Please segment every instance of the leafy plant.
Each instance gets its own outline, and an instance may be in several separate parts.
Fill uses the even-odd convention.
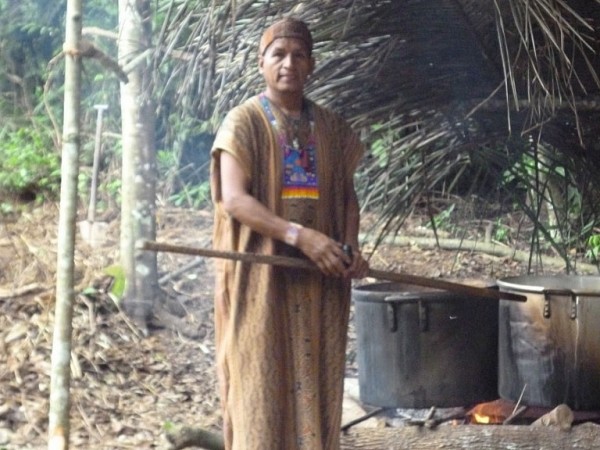
[[[23,2],[0,0],[0,73],[0,93],[10,92],[13,100],[3,112],[10,114],[21,111],[31,112],[31,106],[40,100],[41,88],[47,63],[60,47],[63,35],[62,27],[64,22],[64,5],[60,2],[49,2],[38,0]],[[18,79],[18,83],[8,81]]]
[[[4,129],[0,131],[0,191],[11,193],[16,195],[33,194],[38,201],[48,197],[54,198],[59,193],[60,179],[60,160],[58,155],[52,151],[52,143],[49,136],[33,128],[20,128],[14,131]]]
[[[502,223],[500,219],[498,219],[495,225],[494,240],[498,242],[505,242],[508,240],[509,234],[509,228],[503,224]]]
[[[436,229],[453,229],[452,219],[452,215],[455,209],[456,204],[451,204],[450,206],[436,215],[432,218],[433,222],[428,225],[432,227],[435,226]]]
[[[176,170],[178,162],[177,155],[173,151],[161,150],[157,150],[157,167],[158,173],[162,175],[166,175],[172,170]]]
[[[16,211],[15,210],[14,206],[10,203],[6,202],[0,202],[0,215],[7,215],[11,214]]]
[[[395,137],[395,132],[383,124],[379,123],[371,126],[372,140],[370,147],[371,153],[376,160],[379,167],[384,167],[388,165],[391,151]]]
[[[173,432],[177,427],[174,423],[170,421],[166,421],[163,425],[163,429],[167,432]]]
[[[600,234],[593,234],[588,238],[587,243],[587,248],[585,256],[590,260],[594,262],[598,262],[600,258],[599,259],[600,253]]]
[[[175,131],[187,125],[188,129],[175,134],[174,141],[168,145],[169,150],[158,150],[157,155],[157,168],[160,180],[164,180],[163,187],[169,202],[177,206],[197,208],[204,206],[210,199],[210,186],[208,180],[208,171],[210,160],[210,149],[215,136],[206,131],[209,127],[209,121],[180,120],[171,115],[171,130]],[[166,138],[164,144],[174,138]]]
[[[122,183],[121,179],[117,178],[116,178],[109,181],[105,184],[105,187],[106,193],[117,200],[117,202],[120,202],[120,199]]]
[[[104,273],[112,277],[113,277],[113,283],[111,288],[109,294],[115,303],[118,304],[120,303],[120,299],[122,299],[125,291],[125,273],[123,267],[119,265],[112,265],[104,269]]]
[[[170,196],[168,200],[176,206],[185,207],[183,206],[198,208],[206,204],[210,201],[210,183],[207,181],[200,184],[184,186],[179,192]]]

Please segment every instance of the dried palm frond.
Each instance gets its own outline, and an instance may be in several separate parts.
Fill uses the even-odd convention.
[[[592,24],[582,16],[583,10],[579,12],[572,8],[565,0],[545,0],[529,1],[511,0],[505,3],[494,0],[498,30],[498,37],[507,89],[507,101],[519,110],[519,100],[525,97],[530,106],[529,123],[535,124],[554,112],[566,102],[577,116],[577,98],[592,88],[597,89],[600,85],[600,80],[591,59],[598,47]],[[505,23],[506,18],[510,21],[510,29],[508,34]],[[581,130],[577,128],[581,139]]]
[[[156,54],[156,83],[163,99],[173,98],[179,115],[210,122],[214,129],[227,109],[262,90],[262,81],[257,71],[257,44],[262,30],[277,17],[292,14],[306,21],[314,32],[317,68],[308,87],[309,96],[340,111],[362,130],[368,144],[385,142],[385,150],[372,151],[361,179],[363,207],[380,212],[382,233],[395,233],[412,209],[442,193],[475,194],[484,199],[498,199],[512,206],[523,197],[506,186],[506,176],[513,170],[515,182],[537,195],[536,202],[521,202],[533,222],[543,224],[538,209],[531,206],[555,201],[539,179],[544,167],[534,156],[534,171],[521,171],[514,169],[541,149],[550,149],[565,184],[586,194],[599,191],[594,175],[600,168],[597,137],[600,131],[599,0],[442,0],[435,2],[420,0],[255,1],[173,0],[166,10]],[[566,229],[594,223],[598,213],[583,201],[578,225],[571,219],[555,225],[564,229],[560,234],[540,232],[544,238],[574,234]],[[557,249],[563,244],[554,239]]]

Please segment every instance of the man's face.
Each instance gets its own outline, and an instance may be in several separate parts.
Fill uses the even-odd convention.
[[[281,93],[302,93],[307,79],[314,69],[314,60],[309,53],[304,42],[295,38],[279,38],[274,40],[263,55],[259,57],[259,70],[266,82],[267,88],[273,91]]]

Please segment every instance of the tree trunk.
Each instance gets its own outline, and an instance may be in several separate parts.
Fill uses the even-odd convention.
[[[67,5],[65,43],[64,119],[63,128],[61,174],[61,187],[57,250],[57,272],[55,318],[51,360],[51,378],[49,416],[49,450],[63,450],[69,448],[70,376],[70,365],[74,287],[74,264],[75,226],[77,210],[77,193],[78,165],[80,146],[80,105],[81,59],[78,50],[81,39],[82,19],[82,0],[68,0]]]
[[[154,141],[155,110],[152,97],[149,69],[146,59],[141,58],[128,75],[129,82],[121,85],[122,143],[123,151],[122,182],[121,233],[120,241],[121,261],[126,277],[126,286],[124,300],[124,309],[144,332],[158,293],[156,253],[135,251],[135,242],[141,239],[154,239],[156,234],[155,215],[156,169],[156,159]],[[119,0],[119,64],[125,66],[150,47],[151,34],[150,7],[150,0]]]

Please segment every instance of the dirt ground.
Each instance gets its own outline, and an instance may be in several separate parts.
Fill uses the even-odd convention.
[[[104,269],[117,263],[119,220],[115,217],[104,225],[105,242],[95,249],[78,237],[76,249],[76,296],[73,319],[71,449],[140,449],[167,448],[163,430],[172,425],[196,425],[219,432],[220,418],[215,378],[212,315],[212,262],[188,256],[162,253],[157,256],[162,288],[179,313],[175,327],[166,327],[158,316],[149,337],[144,337],[118,308],[108,292],[111,280]],[[46,449],[51,341],[53,323],[58,205],[48,204],[24,213],[17,218],[0,222],[0,449]],[[404,246],[382,245],[371,256],[372,268],[397,271],[429,277],[478,280],[491,280],[525,272],[525,265],[509,258],[454,250],[424,249],[416,245]],[[158,240],[181,245],[209,246],[212,229],[212,211],[161,209],[158,215]],[[348,376],[357,376],[352,325],[348,353]],[[413,218],[401,232],[405,235],[423,235],[422,220]],[[179,270],[190,263],[194,266],[178,274]]]

